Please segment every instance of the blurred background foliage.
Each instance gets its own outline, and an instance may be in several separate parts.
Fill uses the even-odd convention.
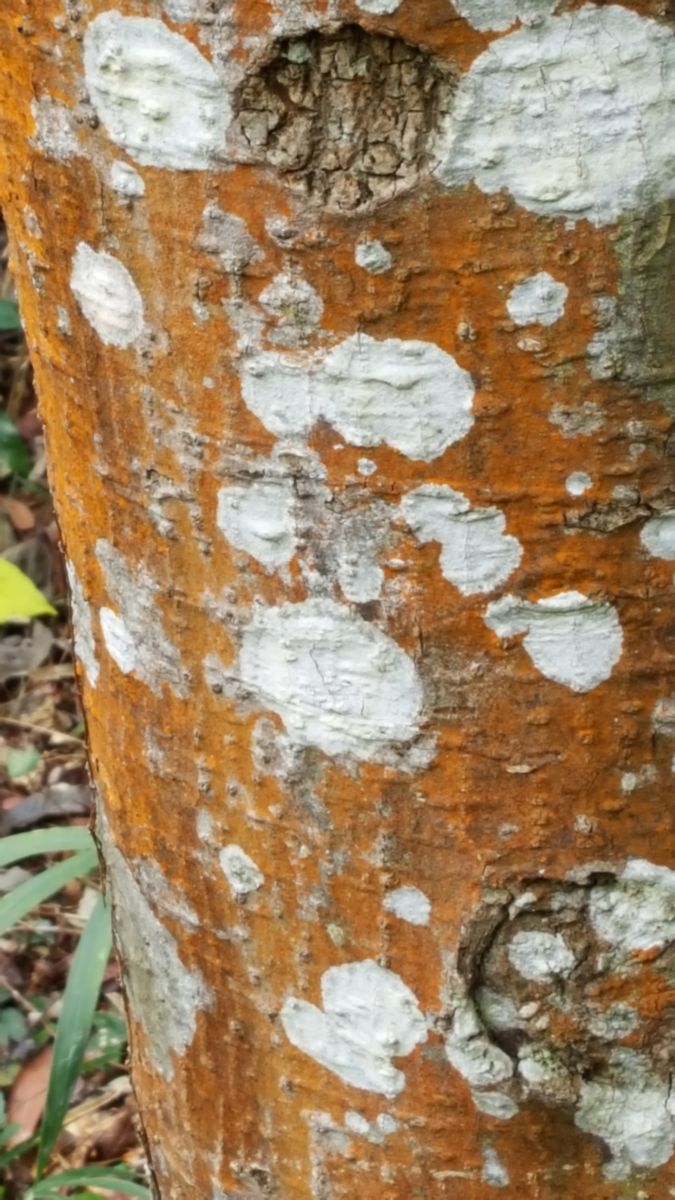
[[[43,438],[20,316],[8,268],[6,235],[0,221],[0,1200],[54,1200],[58,1197],[149,1197],[126,1058],[126,1019],[117,963],[111,953],[110,915],[102,895],[95,844],[89,829],[93,801],[87,773],[83,723],[74,675],[64,570],[46,473]]]

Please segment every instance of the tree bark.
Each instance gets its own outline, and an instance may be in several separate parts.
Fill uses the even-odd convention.
[[[47,433],[51,476],[66,548],[93,772],[101,799],[100,828],[131,1015],[133,1074],[159,1195],[177,1200],[271,1197],[287,1200],[483,1200],[493,1194],[551,1200],[663,1197],[674,1187],[675,1109],[671,1097],[675,892],[672,786],[675,511],[672,470],[673,342],[675,30],[661,0],[597,5],[551,0],[315,0],[123,0],[4,0],[0,14],[1,189]]]

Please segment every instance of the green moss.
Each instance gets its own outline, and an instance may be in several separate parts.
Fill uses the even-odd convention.
[[[603,323],[590,345],[591,373],[595,378],[616,379],[635,389],[645,400],[662,403],[667,412],[675,414],[675,328],[673,320],[675,305],[675,202],[669,201],[656,206],[645,213],[626,216],[620,221],[615,250],[621,267],[617,298],[604,297],[598,303],[598,311]]]

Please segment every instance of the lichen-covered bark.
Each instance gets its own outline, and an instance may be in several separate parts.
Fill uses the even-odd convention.
[[[560,0],[354,0],[5,0],[0,15],[1,186],[49,440],[52,475],[66,547],[92,759],[103,808],[99,825],[127,978],[135,1078],[159,1193],[168,1200],[354,1200],[485,1200],[494,1193],[537,1200],[662,1198],[674,1187],[675,1109],[670,1090],[675,929],[673,602],[675,519],[671,440],[675,29],[661,0],[598,5]]]

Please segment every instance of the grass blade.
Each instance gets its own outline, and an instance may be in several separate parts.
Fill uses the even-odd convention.
[[[59,891],[73,879],[86,874],[96,866],[98,861],[96,850],[92,845],[89,849],[80,851],[63,861],[48,867],[18,886],[0,900],[0,936],[51,895]]]
[[[79,1075],[90,1033],[103,975],[109,959],[112,943],[111,920],[104,898],[100,895],[81,936],[70,967],[55,1038],[52,1064],[40,1133],[37,1167],[38,1176],[42,1175],[62,1126],[74,1085]]]
[[[135,1181],[125,1172],[116,1170],[112,1167],[85,1166],[83,1168],[68,1170],[51,1175],[39,1182],[32,1184],[31,1195],[37,1200],[43,1200],[54,1193],[55,1188],[83,1186],[91,1186],[105,1190],[116,1191],[122,1194],[137,1197],[141,1200],[150,1200],[150,1192],[147,1187]]]
[[[76,851],[88,849],[94,845],[90,831],[84,826],[63,827],[55,826],[7,836],[0,841],[0,867],[5,867],[29,857],[65,851]]]
[[[0,411],[0,467],[5,474],[10,473],[24,479],[30,471],[32,463],[27,443],[19,433],[14,423],[5,411]],[[1,331],[1,317],[0,319],[0,333]]]
[[[20,331],[21,327],[21,321],[17,302],[11,299],[3,298],[0,301],[0,332],[7,332],[14,333]]]

